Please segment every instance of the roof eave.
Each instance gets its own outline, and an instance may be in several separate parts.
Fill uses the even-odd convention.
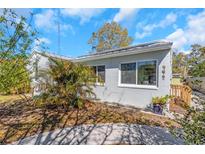
[[[78,58],[71,60],[74,62],[83,62],[95,60],[110,58],[114,57],[118,57],[130,55],[139,54],[148,52],[159,51],[166,50],[170,50],[172,46],[172,43],[169,44],[157,46],[154,47],[154,46],[143,48],[130,50],[129,52],[121,52],[108,54],[102,55],[93,55],[85,57]]]
[[[64,60],[72,60],[72,58],[62,56],[56,55],[46,52],[45,53],[38,51],[33,51],[31,55],[31,57],[35,54],[42,55],[40,56],[47,57],[51,57]]]

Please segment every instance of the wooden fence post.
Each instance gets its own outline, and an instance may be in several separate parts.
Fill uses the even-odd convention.
[[[191,100],[192,90],[189,86],[185,85],[171,85],[171,96],[173,96],[183,102],[185,106],[190,106],[191,104]]]

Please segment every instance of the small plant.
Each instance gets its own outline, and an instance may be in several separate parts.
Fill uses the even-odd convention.
[[[164,106],[167,102],[169,98],[169,97],[167,94],[166,96],[158,97],[153,97],[152,100],[153,105],[157,105]]]
[[[165,95],[167,96],[158,97],[154,97],[152,98],[153,108],[154,113],[161,114],[162,114],[163,110],[163,108],[167,102],[170,97],[171,96]]]

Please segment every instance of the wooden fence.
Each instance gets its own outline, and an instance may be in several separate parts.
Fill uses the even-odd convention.
[[[183,103],[185,104],[183,105],[190,106],[191,102],[192,89],[188,86],[186,85],[171,85],[171,96],[172,96],[177,99]]]

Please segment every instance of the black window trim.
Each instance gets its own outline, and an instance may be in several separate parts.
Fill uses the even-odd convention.
[[[98,67],[100,66],[104,66],[105,68],[105,81],[102,83],[98,82],[98,79],[96,79],[96,83],[94,84],[99,85],[104,85],[106,81],[106,65],[102,64],[98,65],[91,65],[91,67],[96,67],[96,74],[98,77]]]
[[[137,79],[136,83],[137,85],[142,86],[154,86],[158,87],[158,60],[156,59],[152,59],[148,60],[140,60],[136,61],[137,75],[136,79],[137,77],[136,81]],[[156,85],[148,85],[138,84],[138,63],[141,62],[151,62],[154,61],[156,62]]]

